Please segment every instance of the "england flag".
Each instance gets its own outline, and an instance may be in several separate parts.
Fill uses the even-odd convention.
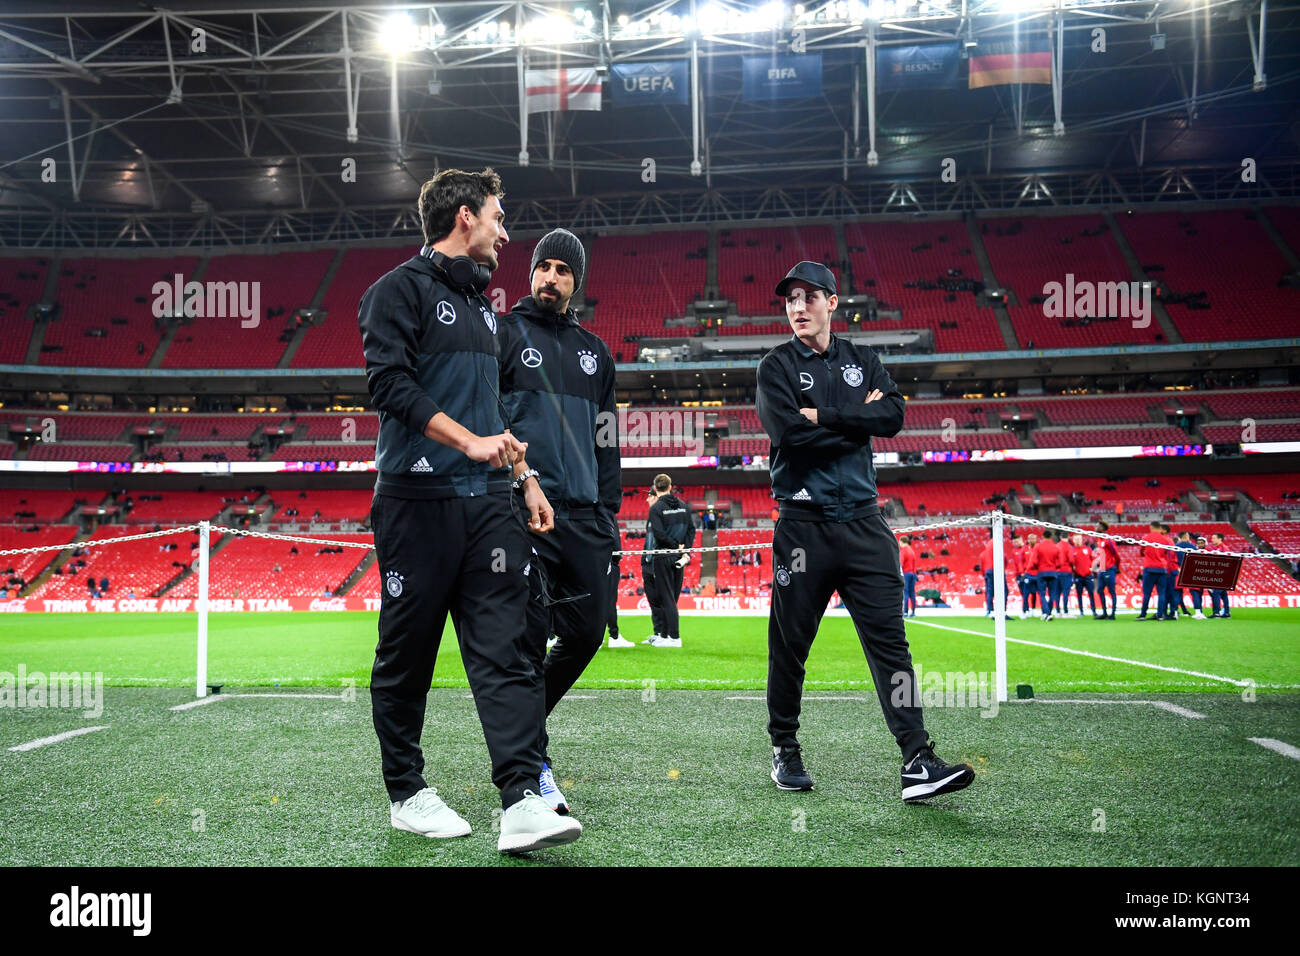
[[[525,71],[527,114],[540,112],[601,109],[601,83],[594,67],[564,68],[556,70],[529,70]]]

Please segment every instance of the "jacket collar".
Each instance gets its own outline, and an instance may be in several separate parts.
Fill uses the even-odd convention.
[[[551,327],[578,326],[579,322],[572,308],[568,309],[563,313],[559,314],[544,308],[530,295],[520,299],[512,309],[512,313],[521,315],[537,323]]]
[[[795,348],[801,356],[807,358],[824,356],[833,360],[836,357],[838,338],[832,331],[830,335],[830,341],[827,350],[823,353],[818,353],[799,339],[797,335],[792,335],[791,339]]]

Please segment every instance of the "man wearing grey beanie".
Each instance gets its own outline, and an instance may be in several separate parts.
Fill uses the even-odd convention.
[[[521,299],[499,325],[501,395],[511,433],[529,446],[529,463],[555,512],[555,528],[549,535],[535,537],[531,579],[533,587],[524,642],[527,654],[544,678],[546,713],[550,713],[601,648],[614,577],[610,574],[613,552],[621,547],[616,517],[622,500],[614,363],[607,345],[596,335],[581,327],[570,303],[585,281],[587,263],[583,243],[569,231],[557,228],[539,240],[530,261],[530,295]],[[544,761],[538,792],[560,814],[569,812],[566,800],[555,785],[544,725],[539,742]],[[553,633],[558,639],[548,653],[547,640]]]

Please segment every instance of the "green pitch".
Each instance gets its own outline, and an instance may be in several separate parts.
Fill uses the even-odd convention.
[[[1254,681],[1261,691],[1300,691],[1300,611],[1242,609],[1229,620],[1152,622],[1063,619],[1008,621],[1008,684],[1032,683],[1036,692],[1117,691],[1140,693],[1178,691],[1239,691],[1232,681]],[[0,671],[14,672],[20,662],[30,671],[101,671],[108,686],[193,686],[196,670],[196,635],[194,614],[129,615],[33,614],[0,617]],[[243,686],[340,686],[349,681],[367,684],[376,640],[376,613],[324,613],[211,614],[208,679]],[[760,689],[766,678],[766,617],[682,617],[683,649],[602,649],[577,686],[584,688],[642,687],[647,680],[664,689]],[[970,617],[921,618],[906,625],[915,663],[925,672],[990,672],[994,670],[993,621]],[[826,618],[808,661],[808,689],[871,689],[870,676],[854,629],[848,618]],[[448,626],[441,645],[433,686],[466,687],[453,629]],[[637,642],[649,632],[649,616],[624,615],[624,635]]]
[[[449,630],[429,701],[424,738],[428,778],[476,830],[465,840],[433,841],[389,828],[366,684],[375,638],[374,614],[213,615],[209,675],[228,684],[221,699],[179,712],[170,708],[193,700],[194,616],[10,616],[0,621],[0,672],[101,671],[109,685],[100,716],[64,709],[0,707],[0,864],[177,865],[639,865],[728,864],[1285,865],[1300,859],[1300,762],[1251,741],[1256,738],[1300,744],[1300,614],[1241,610],[1230,621],[1178,622],[1011,621],[1009,628],[1009,645],[1009,684],[1033,683],[1037,700],[1003,704],[991,718],[975,706],[927,706],[926,723],[944,759],[972,763],[977,781],[967,790],[910,808],[899,800],[898,751],[887,733],[850,621],[827,620],[811,657],[801,740],[818,788],[807,794],[780,793],[771,785],[764,702],[766,622],[763,618],[683,618],[683,649],[605,649],[549,721],[557,776],[586,832],[580,842],[517,861],[498,857],[492,825],[498,801],[489,779],[487,752]],[[921,619],[907,626],[921,674],[988,671],[993,668],[992,622],[978,618]],[[21,753],[9,747],[88,726],[106,728]],[[623,619],[626,636],[638,639],[649,629],[647,617]],[[233,697],[232,693],[322,695],[297,699]]]

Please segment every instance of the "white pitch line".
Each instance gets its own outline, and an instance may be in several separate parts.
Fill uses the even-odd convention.
[[[1295,760],[1300,760],[1300,749],[1284,742],[1270,738],[1264,738],[1250,737],[1249,740],[1265,748]]]
[[[1023,700],[1011,700],[1006,703],[1048,704],[1143,705],[1149,705],[1191,719],[1205,719],[1207,715],[1165,701],[1153,700],[1124,700],[1090,699],[1032,698]]]
[[[872,700],[874,698],[862,697],[852,697],[836,696],[815,695],[802,697],[803,702],[818,701],[845,701],[864,702]],[[729,701],[766,701],[767,697],[733,696],[725,699]]]
[[[59,734],[34,740],[8,748],[11,752],[23,752],[32,750],[78,736],[106,729],[108,726],[95,726],[63,732]]]
[[[342,700],[343,695],[315,694],[274,693],[238,693],[236,694],[214,694],[168,708],[173,711],[182,711],[228,699],[267,698],[287,699],[302,698]]]
[[[210,695],[203,698],[192,700],[182,704],[170,707],[169,710],[174,711],[183,711],[227,699],[231,695]]]
[[[1209,673],[1184,669],[1123,658],[1022,639],[1006,637],[1006,642],[1054,650],[1060,652],[1164,671],[1206,678],[1243,687],[1250,686],[1250,681],[1235,679]],[[993,639],[994,635],[968,629],[936,624],[931,622],[912,619],[912,623]]]

